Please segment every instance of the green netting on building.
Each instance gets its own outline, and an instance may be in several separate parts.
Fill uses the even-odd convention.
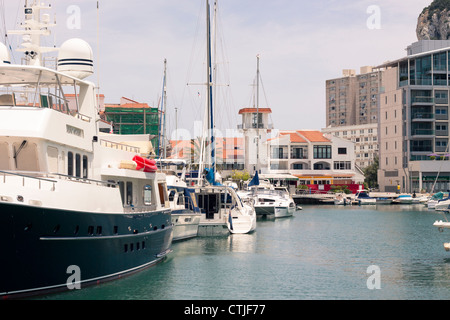
[[[105,110],[106,121],[111,122],[113,126],[113,133],[116,134],[126,135],[139,134],[148,134],[157,136],[152,141],[153,146],[156,146],[158,142],[159,120],[157,108],[132,108],[110,107],[106,107]]]
[[[128,108],[106,107],[105,110],[106,120],[113,123],[115,134],[158,134],[159,121],[157,108]]]

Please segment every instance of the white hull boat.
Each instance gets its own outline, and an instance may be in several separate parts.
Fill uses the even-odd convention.
[[[292,198],[287,195],[283,194],[276,190],[258,190],[253,196],[254,206],[257,216],[272,216],[276,218],[281,218],[286,217],[293,216],[296,209],[296,205]]]
[[[435,204],[435,208],[433,208],[437,211],[449,211],[450,209],[450,199],[444,199],[446,200],[437,201],[439,202]]]
[[[355,201],[360,205],[371,205],[376,204],[376,198],[373,198],[369,196],[365,190],[361,190],[359,191],[358,191],[355,197]]]
[[[337,194],[334,200],[334,204],[337,205],[350,205],[352,204],[352,200],[349,198],[348,198],[343,194]]]
[[[411,204],[413,203],[413,199],[411,195],[400,195],[391,202],[394,204]]]
[[[243,203],[233,188],[224,186],[208,186],[202,187],[196,186],[194,189],[198,206],[201,210],[201,214],[199,226],[199,236],[216,236],[240,233],[250,233],[256,229],[256,215],[254,209],[250,206]]]

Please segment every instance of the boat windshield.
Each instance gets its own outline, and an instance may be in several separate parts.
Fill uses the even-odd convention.
[[[50,69],[44,68],[17,66],[2,66],[0,69],[0,106],[13,107],[23,107],[48,108],[80,118],[90,121],[89,117],[79,114],[79,99],[80,89],[82,81],[76,79],[62,74]]]

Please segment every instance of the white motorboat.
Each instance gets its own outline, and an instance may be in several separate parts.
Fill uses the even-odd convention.
[[[292,216],[297,209],[294,201],[285,187],[279,187],[275,188],[269,181],[265,180],[260,181],[258,173],[256,171],[255,175],[249,185],[247,191],[240,191],[239,193],[244,202],[251,204],[253,206],[257,216],[262,217],[279,218]]]
[[[360,205],[367,205],[376,204],[376,198],[370,197],[367,192],[367,190],[358,190],[355,197],[355,201]]]
[[[337,193],[334,199],[334,204],[337,205],[350,205],[352,204],[352,200],[351,197],[347,197],[347,195],[342,193]]]
[[[414,197],[414,195],[413,194],[413,199],[412,203],[415,204],[428,204],[426,203],[430,200],[430,196],[426,195],[423,195]]]
[[[432,195],[430,199],[426,202],[428,209],[435,209],[436,205],[438,204],[438,202],[448,197],[449,194],[448,193],[440,192],[435,193],[437,194]]]
[[[288,217],[293,215],[296,209],[295,203],[291,197],[286,193],[282,191],[278,190],[259,189],[255,188],[252,193],[253,205],[255,209],[256,215],[261,216],[272,216],[276,218]]]
[[[412,195],[408,194],[403,194],[401,195],[400,195],[396,198],[392,200],[392,203],[395,204],[411,204],[413,203],[413,199]]]
[[[444,198],[446,199],[439,200],[435,205],[434,209],[437,211],[449,211],[450,209],[450,198]]]

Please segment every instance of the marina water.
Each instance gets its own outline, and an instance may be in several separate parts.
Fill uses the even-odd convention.
[[[164,262],[142,272],[120,280],[80,290],[42,297],[38,299],[196,300],[288,300],[357,299],[450,300],[450,253],[444,250],[443,243],[449,241],[449,233],[440,233],[433,225],[434,221],[443,219],[442,215],[421,205],[385,205],[381,206],[304,206],[302,211],[297,211],[293,217],[274,220],[258,220],[257,230],[251,234],[209,238],[201,237],[173,244],[173,251]]]

